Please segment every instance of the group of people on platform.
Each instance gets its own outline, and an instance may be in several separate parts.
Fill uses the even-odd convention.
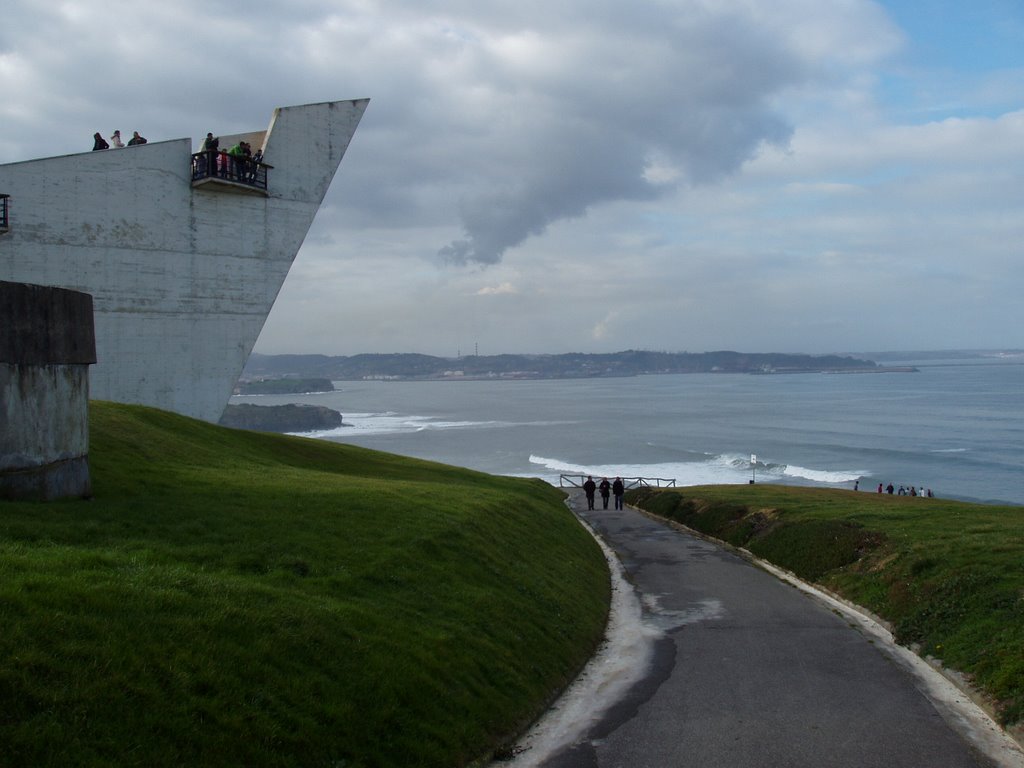
[[[603,509],[607,509],[610,496],[614,495],[614,509],[619,510],[623,509],[624,483],[620,477],[616,477],[610,484],[607,478],[603,478],[599,484],[595,483],[592,476],[588,476],[582,487],[586,497],[589,510],[595,510],[595,493],[599,492],[602,499]]]
[[[124,148],[126,145],[122,140],[121,135],[119,130],[115,130],[111,136],[109,142],[103,138],[99,132],[94,133],[94,142],[93,151],[100,150],[105,150],[111,148]],[[138,131],[134,131],[133,136],[127,143],[127,146],[133,146],[146,144],[147,140],[140,135]]]
[[[256,181],[259,169],[263,162],[263,153],[261,148],[253,152],[248,142],[240,141],[225,151],[219,149],[219,138],[208,132],[202,150],[206,157],[206,175],[215,175],[234,180],[252,183]],[[141,136],[138,131],[133,131],[133,137],[124,144],[119,130],[115,130],[108,141],[97,131],[94,135],[93,151],[147,144],[147,139]]]
[[[219,148],[219,137],[215,137],[212,133],[208,133],[203,145],[203,150],[207,158],[207,175],[215,175],[238,181],[251,183],[256,180],[259,168],[263,163],[263,154],[262,149],[257,149],[254,153],[249,142],[241,141],[224,151]]]

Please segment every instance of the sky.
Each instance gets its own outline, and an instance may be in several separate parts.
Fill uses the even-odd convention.
[[[264,130],[275,107],[369,97],[370,104],[256,345],[256,352],[348,355],[366,352],[414,352],[450,357],[468,354],[657,351],[845,352],[1024,347],[1024,0],[633,0],[521,0],[513,4],[445,0],[146,1],[115,7],[95,1],[0,0],[0,164],[91,149],[95,131],[169,139]]]

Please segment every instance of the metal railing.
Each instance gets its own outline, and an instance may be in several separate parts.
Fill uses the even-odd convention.
[[[268,187],[268,171],[273,167],[262,162],[255,161],[248,157],[230,154],[224,151],[204,151],[192,154],[191,158],[193,183],[209,180],[217,180],[253,188],[266,192]]]
[[[10,195],[6,194],[0,193],[0,232],[6,232],[9,228],[9,201]]]
[[[676,479],[638,477],[620,477],[626,490],[642,487],[676,487]],[[581,488],[586,479],[589,475],[575,475],[561,474],[559,478],[559,487],[570,487]]]

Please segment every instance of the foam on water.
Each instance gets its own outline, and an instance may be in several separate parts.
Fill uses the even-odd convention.
[[[424,415],[404,414],[389,411],[377,413],[345,413],[342,426],[334,429],[291,433],[298,435],[320,438],[398,434],[445,430],[503,428],[517,426],[559,426],[565,422],[543,421],[518,423],[496,420],[446,420]]]
[[[557,484],[559,475],[591,475],[597,477],[637,477],[670,479],[680,486],[746,483],[750,478],[767,482],[774,481],[796,480],[825,485],[847,485],[869,474],[859,470],[831,470],[807,468],[794,465],[759,461],[752,467],[749,458],[731,454],[707,455],[703,461],[642,464],[586,464],[531,454],[529,461],[545,470],[542,475],[545,480]]]
[[[798,466],[787,465],[782,471],[782,476],[809,480],[817,483],[836,484],[846,484],[851,483],[858,479],[870,475],[868,471],[836,471],[811,469]]]

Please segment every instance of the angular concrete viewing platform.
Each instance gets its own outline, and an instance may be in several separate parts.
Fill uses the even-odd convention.
[[[266,130],[219,137],[222,150],[244,140],[263,153],[263,166],[246,166],[238,177],[197,179],[192,139],[179,139],[0,165],[0,183],[6,232],[0,233],[0,280],[68,288],[93,295],[97,362],[90,372],[92,398],[149,405],[214,422],[219,418],[367,106],[368,98],[277,108]]]

